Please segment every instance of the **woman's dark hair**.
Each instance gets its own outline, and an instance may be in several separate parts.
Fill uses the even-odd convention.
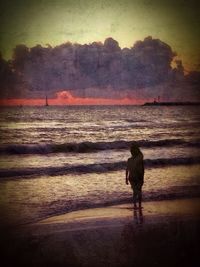
[[[140,154],[138,153],[142,153],[141,152],[137,143],[132,143],[130,149],[131,154],[134,155],[134,156]]]

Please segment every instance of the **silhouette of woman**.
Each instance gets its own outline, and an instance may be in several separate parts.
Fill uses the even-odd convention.
[[[142,196],[142,186],[144,182],[144,166],[143,155],[138,146],[137,143],[133,143],[131,146],[130,151],[132,155],[133,156],[129,158],[127,162],[126,173],[126,183],[128,186],[129,182],[130,182],[133,192],[133,197],[134,209],[138,208],[137,207],[137,199],[139,203],[139,208],[141,208]]]

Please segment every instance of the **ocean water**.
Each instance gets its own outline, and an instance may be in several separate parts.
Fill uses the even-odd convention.
[[[1,218],[12,223],[21,224],[32,222],[49,216],[74,210],[107,205],[131,201],[132,192],[130,186],[125,185],[125,171],[127,159],[130,155],[129,148],[132,141],[137,141],[144,155],[145,165],[145,181],[143,189],[143,197],[145,201],[151,199],[155,200],[170,198],[199,196],[200,190],[200,111],[198,107],[184,106],[159,107],[135,106],[80,106],[58,107],[48,106],[50,107],[30,107],[0,108],[0,192]]]

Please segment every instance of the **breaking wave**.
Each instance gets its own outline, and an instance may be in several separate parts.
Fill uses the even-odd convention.
[[[72,173],[74,174],[93,173],[105,173],[111,171],[117,171],[125,169],[126,165],[126,161],[119,161],[121,162],[107,163],[96,164],[80,165],[75,165],[59,167],[46,167],[32,168],[16,169],[4,170],[0,170],[0,177],[15,177],[20,176],[18,177],[24,176],[45,175],[55,176],[58,175],[64,175]],[[193,158],[169,158],[151,159],[147,159],[144,161],[146,169],[147,168],[152,168],[168,166],[179,165],[190,165],[200,163],[200,157],[195,157]]]
[[[79,153],[96,152],[104,150],[122,149],[126,149],[130,147],[132,141],[128,141],[120,140],[122,141],[102,142],[87,142],[75,143],[53,144],[9,144],[0,146],[0,153],[3,154],[39,154],[60,153],[67,153],[71,152],[75,153]],[[138,145],[142,147],[159,147],[164,146],[166,147],[178,145],[182,145],[190,147],[200,147],[200,140],[192,141],[193,142],[186,141],[182,139],[166,139],[162,140],[152,141],[143,140],[137,141]]]

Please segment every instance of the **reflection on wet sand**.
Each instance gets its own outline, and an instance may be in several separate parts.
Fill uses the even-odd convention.
[[[144,220],[142,208],[138,209],[134,209],[133,214],[133,218],[136,225],[140,225],[143,224]]]

